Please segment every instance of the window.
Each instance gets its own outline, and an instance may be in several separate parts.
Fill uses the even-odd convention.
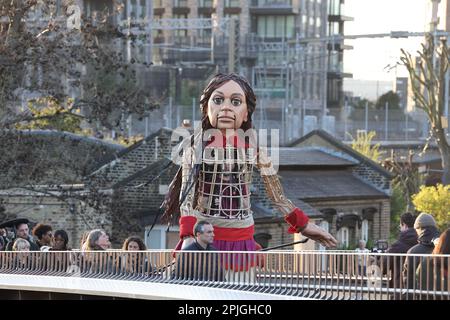
[[[225,3],[225,7],[240,7],[240,0],[226,0]]]
[[[212,29],[199,29],[198,31],[200,43],[209,43],[211,39],[212,35]],[[201,14],[199,17],[199,18],[204,19],[211,19],[211,15],[207,14]]]
[[[332,15],[340,15],[341,13],[341,0],[329,0],[329,14]]]
[[[338,246],[345,247],[346,249],[349,245],[349,229],[346,227],[342,227],[338,232]]]
[[[200,7],[212,7],[213,3],[213,0],[201,0],[200,3]]]
[[[174,7],[188,7],[188,1],[186,0],[175,0]]]
[[[369,236],[369,224],[368,220],[364,220],[362,221],[361,232],[361,239],[365,240],[367,243]]]
[[[320,225],[320,227],[326,231],[327,232],[329,232],[329,222],[325,220],[323,220]]]
[[[179,30],[174,30],[174,35],[178,37],[186,37],[188,36],[188,32],[187,29],[177,29]],[[173,17],[175,19],[187,19],[187,14],[174,14]]]
[[[257,19],[257,32],[258,36],[265,38],[292,38],[294,35],[294,16],[259,16]]]

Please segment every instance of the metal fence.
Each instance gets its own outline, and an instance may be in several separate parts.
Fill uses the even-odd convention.
[[[279,143],[286,144],[305,135],[313,130],[323,128],[339,140],[350,141],[357,136],[358,131],[375,131],[374,141],[411,141],[423,140],[428,137],[429,131],[428,121],[422,114],[415,115],[405,114],[403,110],[394,109],[387,112],[383,110],[362,110],[358,109],[342,114],[337,111],[329,115],[322,121],[320,117],[312,111],[304,110],[290,106],[284,109],[281,100],[274,102],[268,99],[261,99],[255,112],[252,117],[253,125],[258,129],[267,129],[270,136],[270,129],[278,130],[280,140]],[[201,114],[197,99],[192,99],[191,104],[181,105],[174,103],[174,99],[170,98],[161,104],[161,108],[152,111],[148,116],[141,119],[135,116],[127,124],[127,135],[148,135],[159,130],[162,126],[174,129],[180,126],[184,119],[188,119],[192,123],[201,121]]]
[[[107,251],[85,252],[76,251],[56,252],[0,252],[0,274],[70,277],[151,282],[237,290],[248,292],[262,293],[312,299],[331,300],[353,299],[358,300],[419,300],[423,299],[450,300],[448,265],[450,261],[450,255],[398,255],[375,253],[360,254],[344,251],[301,251],[241,252],[186,251],[176,252],[165,250],[155,251],[149,250],[136,252],[126,251]]]

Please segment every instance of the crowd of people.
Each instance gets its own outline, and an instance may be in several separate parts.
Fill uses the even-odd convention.
[[[448,291],[448,265],[450,257],[436,256],[450,254],[450,229],[447,229],[441,234],[438,229],[434,217],[427,213],[422,213],[415,217],[412,213],[406,212],[400,216],[399,234],[398,238],[385,252],[389,255],[379,256],[376,258],[367,254],[369,250],[365,248],[365,241],[361,239],[359,248],[355,249],[358,253],[366,253],[367,260],[358,256],[358,268],[359,274],[366,274],[366,267],[369,263],[379,266],[385,275],[390,273],[389,288],[396,288],[426,290],[440,290],[444,286]]]
[[[367,259],[363,256],[370,257],[365,241],[360,240],[357,252],[361,254],[357,256],[358,274],[366,274],[366,269],[369,264],[378,264],[385,273],[390,273],[389,287],[394,288],[415,288],[439,290],[443,287],[448,289],[448,265],[450,258],[437,255],[450,255],[450,228],[440,234],[432,214],[422,213],[416,217],[408,212],[401,215],[399,229],[400,233],[398,239],[385,251],[390,254],[380,259]],[[194,227],[194,232],[193,242],[188,246],[181,249],[187,253],[176,257],[177,267],[173,270],[177,277],[184,276],[200,278],[207,277],[211,280],[223,280],[223,263],[219,263],[217,256],[206,253],[194,256],[188,251],[217,251],[212,245],[214,240],[214,228],[209,222],[199,221]],[[72,251],[67,232],[61,229],[54,232],[51,225],[39,223],[34,227],[30,233],[27,219],[17,219],[11,226],[14,231],[14,235],[9,235],[5,229],[0,227],[0,251]],[[83,234],[79,246],[79,251],[83,252],[96,251],[105,251],[111,249],[111,243],[108,235],[103,229],[94,229]],[[130,253],[120,258],[120,263],[122,270],[133,271],[139,266],[149,272],[153,269],[148,260],[145,256]],[[146,244],[138,237],[130,237],[124,240],[121,250],[126,251],[147,251]],[[411,254],[410,256],[394,255],[396,254]]]
[[[8,224],[13,230],[13,234],[10,235],[5,228],[0,228],[0,251],[68,251],[72,250],[69,244],[69,238],[68,234],[65,230],[61,229],[54,231],[51,225],[42,223],[36,224],[30,233],[28,219],[17,219]],[[99,251],[111,249],[111,243],[108,235],[103,229],[94,229],[83,234],[79,247],[80,251]],[[147,250],[144,242],[138,237],[128,237],[123,243],[122,250],[136,251]]]

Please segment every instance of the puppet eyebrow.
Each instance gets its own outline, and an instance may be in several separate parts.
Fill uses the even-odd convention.
[[[225,94],[223,92],[217,90],[214,92],[222,95],[225,96]],[[236,96],[237,95],[242,97],[243,95],[239,93],[234,93],[230,95],[232,96]]]

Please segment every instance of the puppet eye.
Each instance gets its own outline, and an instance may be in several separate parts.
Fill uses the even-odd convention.
[[[223,103],[224,99],[221,97],[216,97],[212,99],[214,100],[212,101],[217,105],[221,105],[219,104]]]
[[[237,98],[233,99],[232,100],[231,102],[233,106],[239,106],[243,103],[242,102],[240,99],[235,99]]]

